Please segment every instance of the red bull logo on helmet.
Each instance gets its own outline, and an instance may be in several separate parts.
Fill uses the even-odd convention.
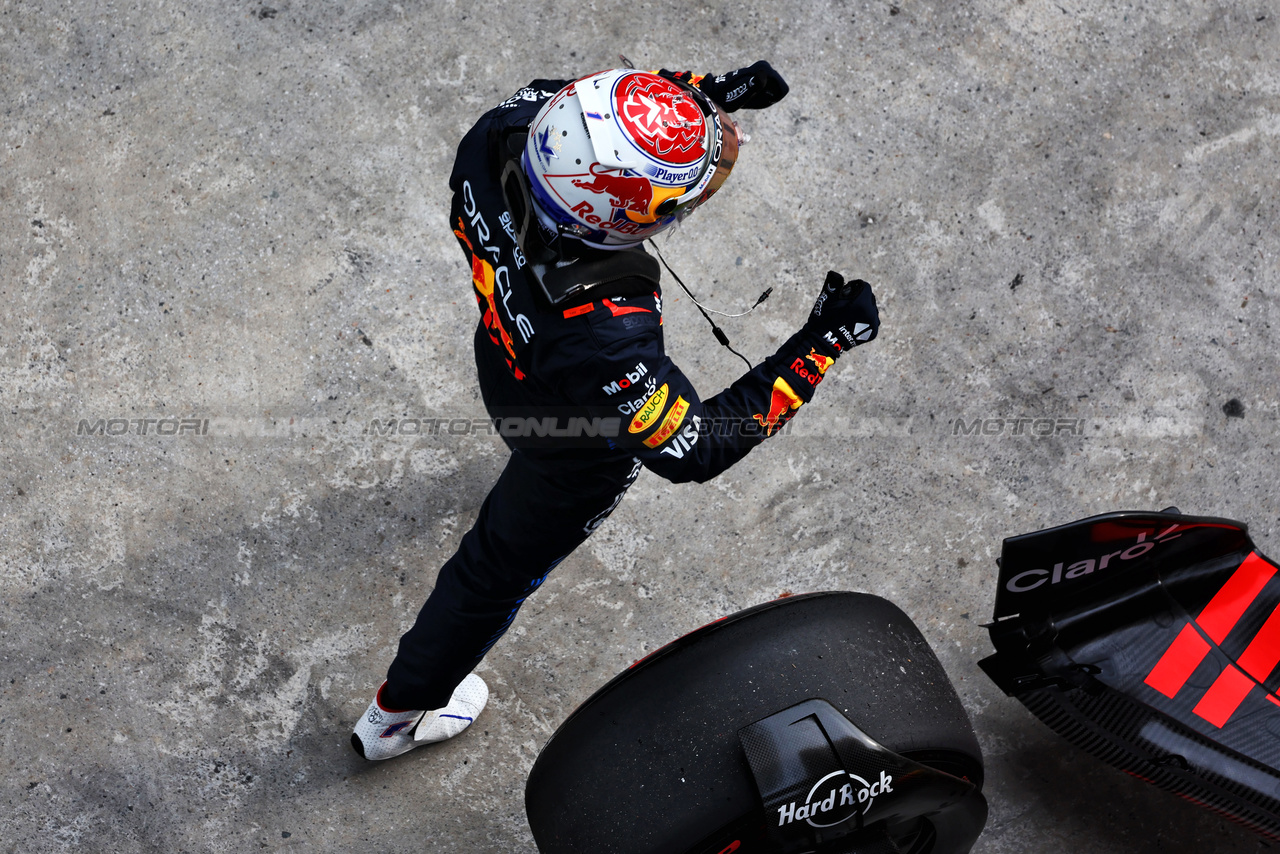
[[[575,179],[571,182],[576,187],[607,196],[612,208],[648,215],[653,198],[653,189],[649,179],[643,176],[628,175],[624,170],[607,169],[598,163],[593,163],[590,168],[591,180]]]
[[[584,200],[573,205],[569,211],[590,227],[605,232],[631,236],[633,242],[638,242],[651,233],[660,230],[670,220],[669,216],[649,223],[641,223],[629,218],[629,214],[620,209],[612,209],[613,216],[601,216],[596,213],[596,209],[588,202]]]
[[[694,98],[670,80],[643,72],[634,72],[618,79],[614,91],[615,113],[624,130],[646,154],[673,166],[701,163],[707,152],[705,141],[707,136],[706,121]]]

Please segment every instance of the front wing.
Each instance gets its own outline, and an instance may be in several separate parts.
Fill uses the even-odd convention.
[[[1004,541],[994,623],[988,626],[996,652],[980,664],[997,685],[1070,741],[1125,771],[1229,817],[1270,838],[1280,839],[1280,582],[1276,564],[1258,552],[1242,523],[1217,518],[1185,516],[1175,511],[1110,513]]]

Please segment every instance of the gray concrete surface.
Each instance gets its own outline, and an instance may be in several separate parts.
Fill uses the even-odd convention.
[[[1178,507],[1245,520],[1263,548],[1277,554],[1277,175],[1280,170],[1280,11],[1272,2],[1029,0],[680,4],[320,3],[0,2],[0,763],[0,852],[534,851],[521,806],[524,777],[542,743],[576,705],[633,658],[708,620],[792,590],[853,589],[888,595],[919,623],[954,680],[986,749],[991,819],[977,852],[1247,852],[1262,846],[1250,833],[1147,787],[1069,747],[979,673],[1001,538],[1109,510]],[[489,436],[377,435],[372,419],[481,416],[468,348],[476,311],[447,219],[446,181],[456,143],[475,116],[536,76],[567,76],[612,65],[621,51],[643,66],[723,70],[769,57],[794,86],[784,104],[742,118],[753,138],[723,194],[662,245],[670,261],[714,306],[744,306],[770,284],[777,293],[752,317],[724,324],[742,350],[759,359],[800,322],[829,266],[873,281],[885,319],[881,340],[841,363],[793,428],[708,486],[672,486],[646,473],[602,531],[554,574],[482,667],[494,698],[474,730],[460,740],[375,767],[359,762],[345,743],[394,647],[501,467],[505,450]],[[666,304],[669,348],[706,395],[733,381],[740,368],[671,286]],[[955,435],[956,419],[1012,419],[990,435]],[[1018,418],[1064,419],[1077,427],[1040,437]],[[98,419],[121,435],[85,435]]]

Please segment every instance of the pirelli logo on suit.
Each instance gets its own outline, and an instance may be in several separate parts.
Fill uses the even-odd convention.
[[[678,396],[655,433],[644,440],[644,444],[650,448],[654,448],[661,444],[674,435],[684,421],[690,405],[683,397]]]

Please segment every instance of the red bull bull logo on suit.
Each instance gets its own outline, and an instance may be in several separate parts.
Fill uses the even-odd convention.
[[[752,416],[764,429],[766,436],[770,436],[776,429],[787,421],[791,416],[804,402],[784,379],[780,377],[775,380],[772,390],[769,408],[767,414],[756,414]]]
[[[827,369],[834,365],[835,359],[818,353],[815,348],[811,348],[810,352],[805,358],[813,362],[817,368],[819,374],[824,375]]]
[[[802,359],[797,357],[790,366],[797,376],[814,386],[821,382],[826,370],[834,363],[835,359],[818,353],[815,349],[811,348],[810,353]],[[813,362],[813,368],[807,367],[806,362]]]

